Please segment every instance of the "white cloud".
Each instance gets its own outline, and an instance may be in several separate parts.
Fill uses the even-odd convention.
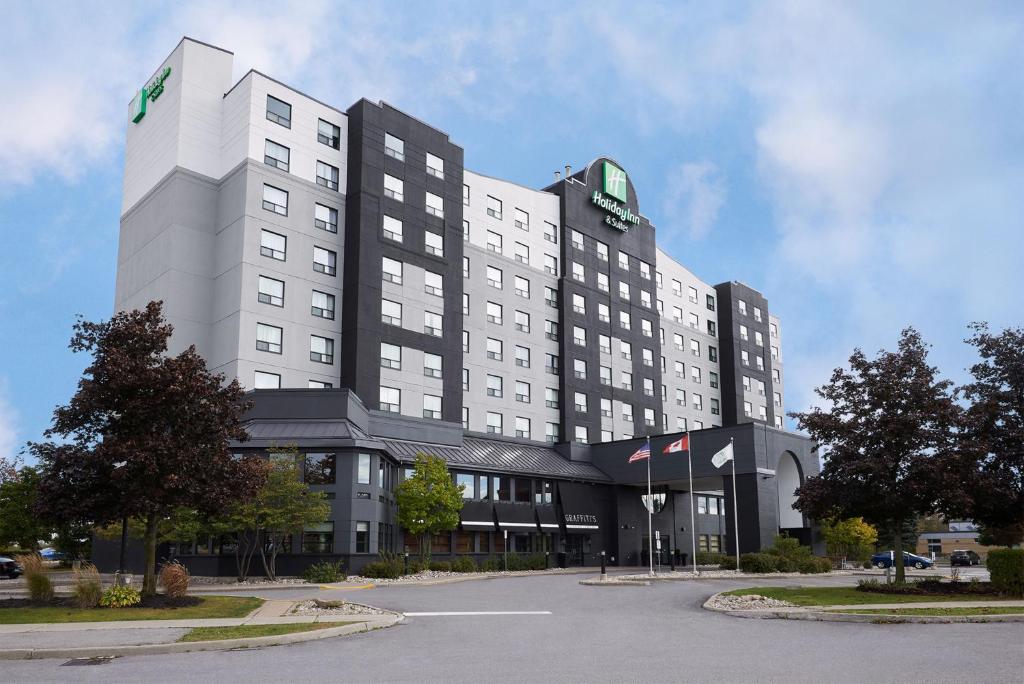
[[[691,239],[700,239],[706,237],[717,219],[718,214],[726,199],[727,192],[724,176],[714,163],[707,161],[682,163],[670,175],[664,203],[665,228],[670,235],[678,228],[684,228]]]
[[[19,441],[17,428],[18,420],[17,414],[9,402],[6,381],[0,378],[0,458],[14,459],[21,447]]]

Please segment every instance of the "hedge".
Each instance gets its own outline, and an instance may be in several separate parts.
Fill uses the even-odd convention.
[[[990,582],[1001,592],[1016,596],[1024,597],[1024,549],[994,549],[988,552],[986,565],[990,573]]]
[[[798,571],[803,574],[816,574],[828,572],[832,570],[832,563],[828,558],[818,557],[809,557],[798,562]]]
[[[746,573],[768,573],[777,571],[777,561],[778,557],[768,554],[762,553],[747,553],[740,556],[740,569]]]

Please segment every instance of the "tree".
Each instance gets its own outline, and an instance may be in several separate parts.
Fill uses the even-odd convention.
[[[143,594],[156,592],[155,561],[159,525],[178,507],[189,507],[207,515],[222,511],[235,500],[251,497],[262,483],[262,470],[253,459],[233,459],[228,448],[232,440],[243,441],[248,437],[240,421],[246,406],[238,381],[226,383],[223,374],[212,374],[193,346],[173,357],[166,354],[172,327],[163,320],[161,302],[151,302],[145,309],[117,313],[107,322],[76,321],[70,347],[74,351],[93,355],[69,404],[55,408],[53,426],[44,433],[47,438],[59,436],[65,443],[46,442],[29,444],[42,466],[39,508],[62,524],[106,525],[129,517],[144,521],[145,572]]]
[[[990,333],[985,322],[970,325],[975,334],[966,341],[977,349],[981,360],[969,369],[974,381],[959,388],[959,393],[969,404],[964,416],[959,452],[965,463],[963,469],[969,477],[968,486],[963,488],[969,491],[968,516],[982,527],[988,540],[1010,545],[1024,541],[1024,421],[1024,328],[1005,329],[998,335]]]
[[[281,449],[274,449],[276,461],[268,465],[265,483],[251,500],[241,501],[230,507],[225,515],[215,520],[215,528],[237,535],[236,564],[239,580],[246,578],[254,554],[258,549],[266,576],[272,580],[276,578],[276,558],[283,546],[284,538],[295,530],[326,521],[330,515],[330,508],[324,492],[310,490],[307,484],[300,479],[297,463],[298,451],[293,445]]]
[[[399,524],[411,533],[421,537],[420,551],[423,564],[429,567],[432,536],[441,532],[453,530],[458,526],[463,502],[462,493],[464,486],[455,484],[443,459],[436,456],[418,453],[416,459],[413,475],[401,483],[396,490]]]
[[[24,464],[19,456],[8,457],[6,456],[0,456],[0,484],[17,479],[19,468]]]
[[[927,364],[927,346],[917,331],[910,327],[902,332],[896,352],[881,351],[875,359],[869,359],[857,348],[849,358],[850,369],[838,368],[833,373],[830,383],[815,390],[831,406],[827,411],[817,406],[808,412],[790,414],[827,454],[821,474],[807,479],[797,492],[796,508],[813,518],[861,516],[875,527],[900,530],[908,519],[934,511],[950,485],[945,463],[952,452],[954,431],[960,413],[951,396],[951,382],[937,378],[937,369]],[[894,536],[896,582],[905,581],[902,536]]]
[[[39,540],[50,540],[52,529],[33,513],[38,497],[40,477],[36,469],[26,466],[20,469],[15,477],[0,484],[0,547],[15,542],[21,549],[36,550]]]
[[[878,533],[875,527],[865,522],[862,517],[852,517],[843,519],[830,519],[823,521],[821,531],[826,544],[827,554],[835,558],[850,558],[860,561],[866,560],[870,556],[878,537]]]

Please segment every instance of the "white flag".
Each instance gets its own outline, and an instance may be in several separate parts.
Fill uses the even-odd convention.
[[[728,445],[714,454],[711,460],[712,464],[717,468],[721,467],[726,463],[733,460],[734,457],[732,441]]]

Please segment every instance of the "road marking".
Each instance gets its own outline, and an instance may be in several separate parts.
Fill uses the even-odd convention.
[[[354,586],[339,586],[323,585],[319,585],[319,588],[323,590],[352,590],[371,589],[375,587],[375,585],[371,583],[367,583],[369,584]]]
[[[477,612],[465,611],[450,611],[448,612],[407,612],[403,614],[406,616],[480,616],[505,615],[551,615],[552,611],[481,611]]]

